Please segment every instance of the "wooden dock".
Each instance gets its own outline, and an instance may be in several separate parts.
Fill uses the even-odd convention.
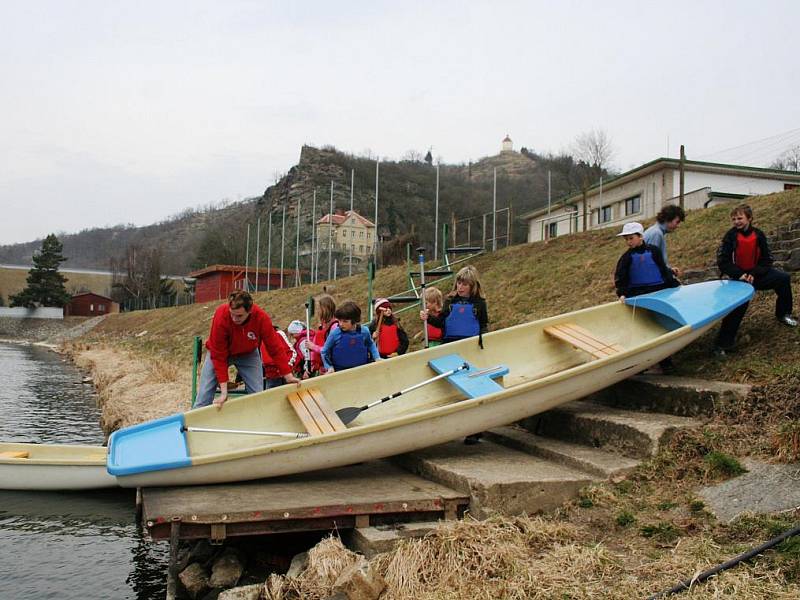
[[[207,538],[219,544],[228,536],[260,535],[273,533],[365,527],[390,520],[422,520],[455,519],[462,514],[468,503],[468,496],[410,473],[386,461],[372,462],[318,472],[257,481],[232,484],[170,488],[146,488],[141,491],[143,519],[151,538],[182,540]]]

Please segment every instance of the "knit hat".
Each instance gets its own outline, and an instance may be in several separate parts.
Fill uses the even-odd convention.
[[[379,298],[374,301],[374,307],[375,311],[376,311],[383,306],[389,307],[390,309],[392,305],[390,301],[386,298]]]
[[[287,333],[294,335],[302,333],[305,329],[305,325],[302,321],[298,320],[293,320],[287,328]]]

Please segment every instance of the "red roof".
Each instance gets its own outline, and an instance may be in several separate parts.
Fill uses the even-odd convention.
[[[255,274],[256,270],[254,267],[247,267],[239,265],[225,265],[217,264],[189,273],[189,277],[198,277],[217,272],[243,272],[246,270],[250,273]],[[258,268],[258,274],[281,274],[281,268],[274,268],[270,269],[262,268]],[[291,269],[284,269],[284,274],[293,274],[295,270]]]
[[[374,223],[359,214],[355,211],[347,211],[343,214],[333,214],[333,221],[334,225],[342,225],[351,215],[356,217],[357,220],[366,227],[374,227]],[[329,222],[330,214],[325,214],[322,218],[318,220],[317,224],[326,224]]]

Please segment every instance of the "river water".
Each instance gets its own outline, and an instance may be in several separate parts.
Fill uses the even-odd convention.
[[[164,597],[168,552],[168,544],[149,542],[135,522],[133,491],[120,489],[72,493],[0,491],[0,599],[52,599],[87,600],[126,599],[147,600]],[[102,445],[104,437],[99,425],[100,414],[92,386],[82,383],[82,373],[56,353],[41,347],[0,343],[0,441]]]

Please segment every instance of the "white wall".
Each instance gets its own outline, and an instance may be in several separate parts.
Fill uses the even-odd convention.
[[[764,179],[741,175],[716,174],[688,171],[684,175],[685,183],[685,190],[693,190],[704,187],[710,187],[714,192],[718,192],[753,195],[767,194],[784,190],[784,182],[777,179]],[[679,174],[676,172],[673,182],[673,197],[680,194]]]
[[[42,307],[34,309],[30,309],[22,307],[6,308],[8,307],[0,307],[0,317],[15,318],[24,319],[22,318],[45,319],[63,319],[63,309],[52,307]]]

